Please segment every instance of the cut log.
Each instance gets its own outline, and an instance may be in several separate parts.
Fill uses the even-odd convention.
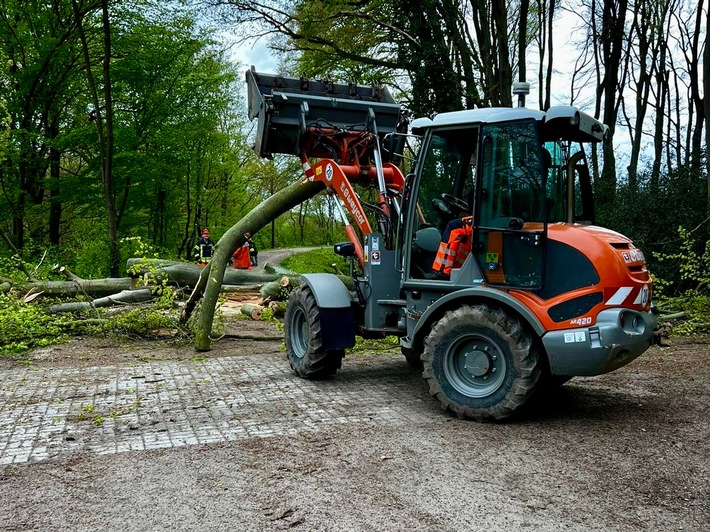
[[[287,299],[291,290],[301,284],[300,276],[294,276],[292,277],[282,277],[281,279],[263,284],[259,292],[260,296],[265,300],[276,301],[281,301]]]
[[[243,315],[249,316],[253,320],[257,321],[261,320],[263,309],[261,306],[253,304],[246,303],[242,305],[240,310]]]
[[[72,302],[49,306],[48,312],[52,313],[69,312],[76,312],[93,308],[108,307],[114,305],[125,303],[135,303],[147,301],[155,297],[150,288],[136,290],[124,290],[118,293],[108,296],[85,302]]]
[[[283,276],[284,275],[288,276],[292,276],[297,275],[294,271],[288,270],[277,265],[272,264],[268,262],[266,262],[263,267],[265,272]]]

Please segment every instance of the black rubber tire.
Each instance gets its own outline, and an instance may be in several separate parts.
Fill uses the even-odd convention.
[[[462,306],[443,315],[433,326],[426,340],[422,360],[424,367],[423,375],[430,388],[430,394],[438,399],[442,406],[462,418],[479,420],[503,419],[518,411],[533,397],[542,373],[537,350],[530,334],[517,318],[511,316],[501,309],[483,304]]]
[[[408,364],[413,368],[417,369],[421,369],[423,366],[421,359],[418,353],[412,349],[403,347],[402,346],[401,351],[405,358]]]
[[[334,375],[341,366],[344,350],[327,350],[322,347],[320,317],[320,310],[310,289],[305,285],[295,289],[290,295],[285,315],[285,335],[286,353],[291,367],[298,376],[309,379],[321,379]]]

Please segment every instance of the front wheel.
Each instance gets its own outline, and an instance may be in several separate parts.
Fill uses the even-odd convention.
[[[316,303],[313,293],[307,286],[301,286],[293,291],[290,295],[285,315],[285,334],[286,352],[291,368],[301,377],[312,379],[320,379],[334,375],[341,366],[344,350],[327,350],[322,347],[322,339],[320,315],[320,310]]]
[[[429,386],[431,395],[437,398],[443,407],[462,417],[478,420],[506,418],[521,408],[531,399],[540,379],[541,371],[538,354],[533,343],[531,334],[523,327],[519,320],[499,308],[490,307],[484,304],[463,306],[448,312],[435,324],[426,340],[422,359],[424,367],[423,375]]]

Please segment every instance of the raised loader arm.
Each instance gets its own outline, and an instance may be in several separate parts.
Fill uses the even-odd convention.
[[[386,243],[392,241],[392,224],[385,221],[395,214],[400,214],[397,199],[404,187],[404,175],[394,163],[393,149],[383,154],[381,147],[393,133],[406,131],[407,124],[402,119],[401,106],[395,102],[386,88],[351,84],[336,84],[330,81],[315,81],[257,73],[252,69],[247,72],[249,118],[258,120],[254,150],[262,157],[270,157],[275,153],[289,154],[300,157],[307,179],[324,182],[329,192],[338,196],[363,237],[373,231],[360,198],[353,187],[353,184],[378,189],[378,205],[369,209],[376,211]],[[360,238],[345,219],[346,233],[355,246],[358,260],[363,267],[364,257]]]

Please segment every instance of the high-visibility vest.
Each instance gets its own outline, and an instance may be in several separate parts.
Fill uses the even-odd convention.
[[[463,223],[462,227],[458,228],[452,229],[446,242],[440,243],[432,269],[437,272],[449,276],[452,269],[461,266],[471,251],[472,221],[471,216],[460,219]]]
[[[194,254],[196,262],[204,264],[209,263],[211,260],[213,253],[214,244],[211,242],[206,242],[203,238],[199,238],[197,242],[194,249]]]

